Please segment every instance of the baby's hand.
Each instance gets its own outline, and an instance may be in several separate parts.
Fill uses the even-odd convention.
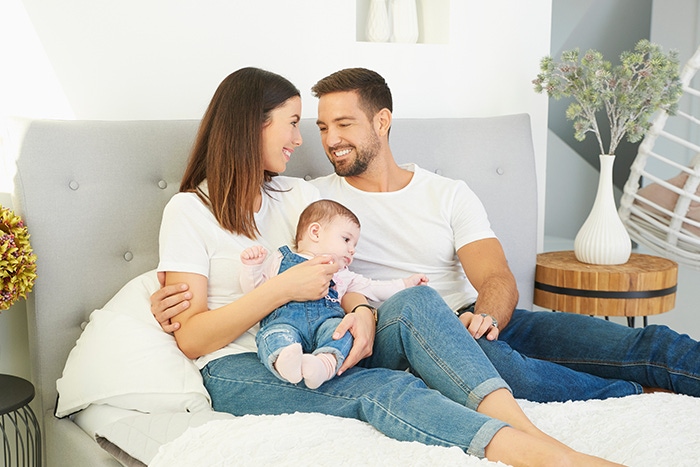
[[[267,255],[267,250],[263,247],[259,245],[255,245],[255,246],[247,248],[242,251],[240,259],[243,264],[248,265],[257,265],[262,264],[265,259]]]
[[[410,287],[422,285],[426,285],[429,281],[428,277],[424,274],[415,274],[403,279],[404,283],[407,288]]]

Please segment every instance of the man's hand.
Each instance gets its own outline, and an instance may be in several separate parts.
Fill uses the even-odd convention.
[[[189,308],[192,296],[188,289],[188,285],[183,283],[164,286],[165,277],[165,273],[159,272],[158,277],[161,287],[150,297],[151,305],[151,312],[164,331],[170,333],[177,331],[180,327],[180,323],[172,323],[171,319],[188,308]]]
[[[465,312],[459,317],[460,321],[464,324],[468,331],[476,340],[484,336],[488,340],[492,341],[497,339],[499,335],[499,329],[495,326],[492,318],[488,315],[476,314],[469,312]]]
[[[373,346],[376,327],[373,314],[371,310],[365,307],[359,307],[355,313],[347,313],[333,334],[334,339],[340,339],[346,332],[350,332],[354,338],[353,345],[348,355],[339,369],[337,374],[340,375],[348,369],[353,367],[362,359],[372,355]]]

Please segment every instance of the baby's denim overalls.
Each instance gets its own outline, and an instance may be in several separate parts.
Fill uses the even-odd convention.
[[[279,377],[273,365],[278,355],[283,348],[295,343],[300,343],[305,353],[334,353],[337,359],[336,371],[339,369],[352,346],[352,335],[348,332],[337,341],[332,338],[333,333],[345,315],[332,280],[328,294],[320,300],[301,302],[292,301],[276,309],[260,322],[261,328],[256,336],[256,342],[258,349],[258,355],[262,363],[274,374]],[[307,259],[294,253],[287,246],[283,246],[278,249],[283,255],[278,274],[293,266],[303,262]]]

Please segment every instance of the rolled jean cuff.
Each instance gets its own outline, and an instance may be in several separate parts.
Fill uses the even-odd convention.
[[[466,404],[468,408],[475,410],[477,409],[479,405],[486,396],[499,389],[506,389],[512,393],[512,391],[508,384],[501,378],[495,377],[494,378],[490,378],[481,383],[468,393],[468,399]]]
[[[476,456],[482,459],[485,458],[485,449],[499,430],[510,425],[495,419],[490,419],[482,425],[472,439],[466,451],[467,454]]]

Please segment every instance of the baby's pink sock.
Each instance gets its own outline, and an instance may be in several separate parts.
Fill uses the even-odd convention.
[[[284,348],[280,353],[275,361],[274,366],[280,376],[291,383],[296,384],[300,382],[302,378],[302,348],[300,343],[294,343]]]
[[[335,355],[328,353],[321,353],[316,355],[304,354],[302,357],[302,372],[305,384],[308,388],[313,389],[317,388],[326,381],[330,380],[334,375],[337,362]]]

